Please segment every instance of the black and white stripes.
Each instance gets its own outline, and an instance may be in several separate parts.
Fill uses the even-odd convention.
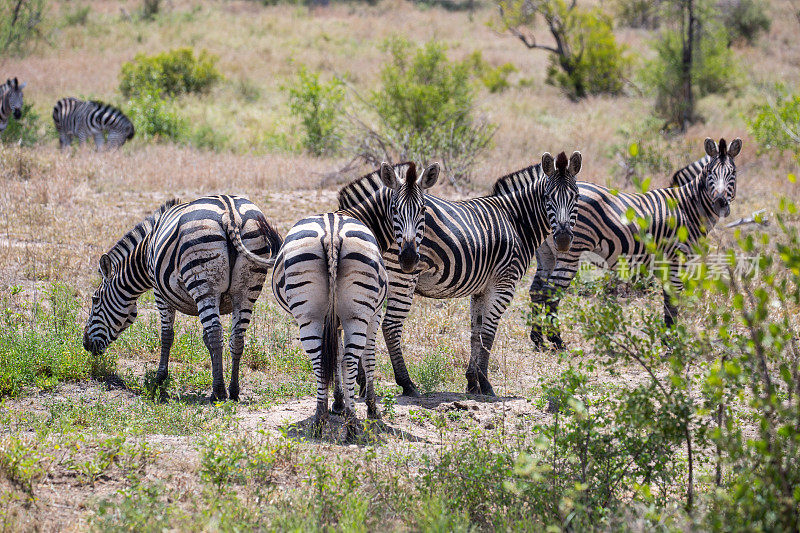
[[[71,145],[73,138],[77,137],[82,147],[90,136],[94,139],[97,150],[103,149],[104,144],[109,148],[118,148],[135,135],[134,125],[122,111],[112,106],[95,101],[85,101],[69,97],[58,101],[53,109],[53,119],[59,136],[60,148],[65,149]]]
[[[411,307],[414,293],[439,299],[472,296],[471,317],[471,358],[466,374],[468,392],[494,394],[487,377],[489,357],[499,320],[513,297],[515,286],[528,267],[537,247],[552,230],[561,246],[569,247],[575,222],[574,207],[578,194],[575,178],[581,167],[581,155],[576,151],[570,159],[562,152],[555,163],[550,154],[543,154],[542,164],[529,167],[501,178],[495,183],[492,195],[472,200],[454,202],[428,195],[425,199],[424,233],[419,247],[421,256],[418,269],[408,270],[398,258],[400,249],[395,242],[383,255],[389,276],[389,293],[383,331],[396,379],[406,395],[419,395],[408,373],[401,351],[402,327]],[[358,210],[368,214],[378,209],[371,206],[376,200],[380,182],[375,176],[368,176],[341,191],[339,198],[339,207],[360,217]]]
[[[373,379],[375,334],[380,323],[387,287],[387,276],[382,257],[391,245],[395,246],[396,261],[409,271],[414,270],[419,259],[419,243],[425,218],[424,189],[433,185],[438,177],[439,165],[431,165],[418,177],[413,163],[393,168],[384,163],[380,170],[356,181],[344,188],[339,197],[361,186],[362,182],[374,179],[383,185],[369,192],[369,205],[356,205],[351,209],[305,218],[293,226],[276,261],[272,285],[275,296],[280,305],[296,319],[300,332],[300,340],[311,361],[317,381],[317,404],[313,427],[318,436],[328,415],[328,388],[333,379],[336,383],[334,411],[343,410],[347,421],[348,439],[353,440],[358,425],[354,409],[354,388],[359,361],[363,362],[366,378],[366,397],[369,418],[378,417]],[[343,353],[340,353],[339,328],[343,334]]]
[[[718,145],[711,139],[706,139],[705,148],[708,158],[697,177],[680,187],[653,190],[645,194],[621,193],[596,184],[579,182],[580,195],[577,211],[578,215],[573,245],[567,253],[558,253],[551,242],[545,242],[537,251],[537,271],[530,289],[531,303],[544,305],[551,319],[555,318],[559,301],[556,291],[568,287],[578,269],[582,254],[587,252],[610,268],[615,268],[620,258],[625,258],[632,269],[653,260],[654,254],[639,237],[640,228],[635,220],[630,220],[627,214],[631,209],[637,218],[647,221],[646,233],[652,236],[666,271],[661,274],[670,282],[664,291],[664,312],[667,325],[672,325],[677,315],[674,294],[683,288],[679,273],[681,255],[686,256],[695,244],[711,230],[719,218],[728,216],[736,191],[736,168],[734,160],[741,150],[742,142],[737,138],[728,146],[723,138]],[[543,346],[542,329],[534,324],[530,336],[537,346]],[[558,330],[551,332],[549,339],[557,346],[563,346]],[[686,169],[697,169],[693,164]]]
[[[94,354],[101,354],[137,317],[137,298],[152,287],[161,320],[161,357],[157,377],[159,384],[167,377],[170,350],[174,337],[173,327],[176,311],[200,317],[204,332],[203,339],[211,355],[213,379],[212,399],[226,399],[222,367],[223,333],[219,315],[233,313],[230,346],[232,360],[230,398],[237,399],[239,394],[238,369],[244,346],[244,337],[254,305],[261,291],[269,267],[282,243],[280,236],[273,230],[260,210],[247,199],[235,196],[208,196],[186,204],[168,202],[126,234],[100,261],[101,284],[92,298],[92,310],[84,331],[83,346]]]
[[[23,89],[27,83],[20,84],[17,78],[7,80],[4,84],[0,85],[0,132],[3,132],[7,127],[9,118],[12,116],[17,120],[21,118],[23,103]]]

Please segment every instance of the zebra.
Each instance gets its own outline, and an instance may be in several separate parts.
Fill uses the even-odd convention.
[[[489,196],[463,201],[449,201],[430,195],[425,196],[425,218],[424,233],[419,248],[421,258],[417,269],[407,270],[398,258],[398,245],[394,245],[382,254],[389,276],[389,293],[382,328],[397,383],[408,397],[420,395],[409,375],[401,351],[402,330],[415,293],[430,298],[443,299],[471,296],[471,355],[466,373],[468,393],[494,395],[488,376],[488,362],[499,320],[513,297],[516,285],[527,269],[537,247],[551,231],[555,234],[555,242],[561,250],[567,250],[571,244],[575,219],[575,203],[578,197],[576,177],[582,166],[582,155],[576,150],[569,159],[563,151],[555,160],[548,152],[542,156],[542,162],[499,178]],[[339,208],[349,210],[358,207],[368,213],[371,209],[371,193],[381,185],[375,178],[339,195]]]
[[[405,271],[414,271],[419,260],[419,245],[424,232],[425,216],[424,191],[434,185],[439,176],[439,165],[435,163],[427,167],[418,178],[414,163],[404,163],[393,167],[384,162],[378,171],[353,181],[340,191],[339,198],[375,179],[382,187],[369,190],[370,210],[356,204],[349,209],[305,218],[296,223],[287,233],[284,246],[278,255],[273,273],[272,288],[277,301],[298,323],[302,346],[311,359],[317,383],[317,404],[312,426],[312,436],[319,437],[328,415],[328,388],[332,379],[335,383],[333,412],[344,412],[348,442],[355,438],[358,426],[354,403],[354,383],[360,361],[365,371],[365,389],[368,418],[379,419],[373,380],[375,363],[374,354],[375,336],[383,314],[383,305],[388,289],[388,280],[382,257],[391,246],[396,246],[398,262]],[[343,355],[339,342],[339,328],[344,332]]]
[[[239,364],[244,346],[244,335],[250,321],[251,313],[282,240],[256,205],[244,197],[221,195],[203,197],[189,203],[167,202],[131,230],[108,252],[101,256],[99,264],[102,281],[92,298],[91,311],[84,330],[83,347],[95,356],[100,355],[137,317],[137,298],[152,288],[161,321],[161,355],[155,382],[160,385],[168,376],[169,356],[174,337],[175,311],[200,318],[203,329],[203,340],[211,356],[213,380],[212,402],[226,399],[222,360],[223,332],[220,315],[232,313],[232,325],[229,343],[232,361],[229,398],[239,400]]]
[[[671,179],[670,184],[671,187],[680,187],[692,181],[701,174],[706,165],[708,164],[711,159],[710,155],[705,155],[704,157],[680,169],[674,173]]]
[[[7,128],[9,117],[13,115],[14,119],[17,120],[21,119],[23,104],[23,90],[27,83],[20,84],[17,77],[7,80],[4,84],[0,85],[0,134]]]
[[[64,150],[71,145],[73,137],[77,136],[81,147],[91,135],[99,152],[105,144],[104,133],[108,136],[107,144],[108,148],[119,148],[128,140],[134,137],[135,131],[133,124],[122,111],[112,106],[96,101],[85,101],[70,97],[58,100],[53,109],[53,118],[59,137],[60,148]]]
[[[728,146],[724,138],[717,143],[708,137],[704,144],[707,158],[697,174],[697,161],[674,175],[685,177],[695,172],[697,177],[682,186],[653,190],[643,194],[635,194],[616,192],[602,186],[579,181],[580,197],[578,204],[575,240],[568,253],[556,253],[551,244],[546,242],[537,250],[537,270],[530,288],[531,304],[544,306],[549,321],[555,325],[547,337],[556,348],[563,349],[564,345],[555,322],[559,300],[557,291],[567,289],[577,271],[582,254],[588,253],[604,266],[614,268],[622,256],[634,267],[654,259],[654,255],[638,237],[639,231],[636,221],[626,220],[626,213],[630,208],[640,217],[650,221],[646,231],[655,238],[658,252],[663,255],[671,289],[664,288],[663,295],[665,325],[672,327],[677,317],[677,307],[674,296],[682,290],[682,283],[679,276],[680,256],[688,253],[692,247],[712,229],[719,218],[728,216],[736,191],[736,168],[734,159],[740,152],[743,143],[738,137]],[[543,347],[542,326],[534,324],[529,335],[538,349]],[[680,227],[685,228],[688,238],[682,243],[678,237]]]

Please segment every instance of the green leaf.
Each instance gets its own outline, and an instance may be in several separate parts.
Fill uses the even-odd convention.
[[[635,142],[630,144],[628,150],[631,157],[636,157],[639,153],[639,148],[638,143]]]

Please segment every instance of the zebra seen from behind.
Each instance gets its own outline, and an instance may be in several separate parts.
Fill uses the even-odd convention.
[[[0,85],[0,134],[7,128],[9,119],[12,115],[16,121],[21,118],[23,106],[23,90],[27,83],[20,84],[17,77],[7,80],[4,84]]]
[[[646,232],[652,236],[662,257],[670,289],[663,288],[665,325],[671,327],[677,317],[677,308],[674,297],[683,287],[680,277],[681,256],[687,255],[693,246],[713,228],[719,218],[728,216],[736,193],[736,167],[734,159],[740,152],[742,143],[738,137],[728,146],[724,138],[718,144],[708,137],[704,145],[707,157],[697,176],[683,186],[653,190],[643,194],[620,193],[603,186],[579,181],[580,197],[578,204],[575,240],[567,253],[554,251],[552,243],[545,242],[537,251],[537,270],[530,288],[530,296],[532,304],[544,306],[549,322],[555,323],[559,301],[558,291],[566,289],[578,270],[582,254],[590,252],[593,259],[612,269],[616,267],[620,258],[625,258],[632,269],[653,261],[655,257],[639,237],[639,227],[636,220],[627,220],[626,212],[632,208],[636,217],[648,220]],[[538,348],[544,347],[542,326],[534,324],[531,330],[531,339]],[[556,324],[547,337],[558,349],[564,346]],[[676,173],[685,177],[696,171],[697,162]],[[679,233],[686,231],[685,243],[680,241]]]
[[[128,140],[134,137],[135,131],[133,124],[122,111],[112,106],[96,101],[85,101],[70,97],[58,101],[53,109],[53,118],[59,137],[60,149],[65,150],[72,144],[73,138],[77,137],[81,148],[89,137],[93,138],[98,151],[105,146],[109,148],[119,148]],[[107,142],[105,138],[107,133]]]
[[[390,247],[396,246],[396,261],[411,272],[419,260],[419,244],[424,231],[425,217],[424,190],[434,185],[438,178],[439,164],[430,165],[418,177],[414,163],[405,163],[392,167],[384,162],[379,170],[344,187],[340,196],[370,180],[377,180],[382,186],[369,191],[372,209],[367,211],[356,208],[309,217],[297,222],[288,233],[275,265],[272,286],[277,302],[296,319],[303,348],[310,357],[317,382],[317,402],[311,433],[318,438],[328,415],[328,389],[332,380],[335,384],[334,412],[344,411],[348,441],[356,437],[359,424],[355,415],[354,386],[360,361],[366,373],[366,401],[368,418],[379,418],[373,379],[375,363],[374,354],[375,335],[380,324],[387,287],[387,276],[382,257]],[[340,347],[339,329],[343,332],[343,342]]]
[[[167,202],[131,230],[107,253],[100,257],[101,285],[93,295],[91,312],[84,331],[83,346],[94,355],[99,355],[137,318],[137,299],[146,291],[152,289],[161,320],[161,356],[155,382],[160,385],[167,377],[170,350],[174,339],[174,323],[176,311],[200,318],[203,329],[203,340],[211,356],[213,380],[212,401],[227,398],[223,376],[223,329],[219,315],[232,313],[232,325],[229,344],[232,359],[229,393],[231,399],[239,400],[239,364],[244,346],[244,337],[254,305],[261,292],[267,274],[282,243],[280,235],[273,229],[257,206],[244,197],[222,195],[204,197],[189,203]]]
[[[542,156],[542,162],[498,179],[490,196],[464,201],[449,201],[430,195],[425,196],[424,232],[419,247],[420,260],[417,268],[409,269],[403,264],[398,244],[394,243],[383,254],[389,277],[389,291],[383,331],[397,383],[402,387],[404,395],[420,396],[409,375],[401,351],[403,324],[409,312],[415,293],[430,298],[443,299],[471,296],[471,353],[466,375],[468,393],[495,395],[487,376],[489,357],[499,321],[514,295],[516,285],[527,269],[536,249],[551,231],[555,234],[556,243],[563,250],[568,249],[572,239],[575,216],[574,206],[578,196],[576,177],[582,166],[581,152],[574,152],[569,159],[562,151],[555,160],[548,152]],[[368,175],[354,186],[344,189],[339,195],[339,207],[360,217],[375,218],[370,213],[380,210],[374,200],[374,192],[380,188],[380,180]]]

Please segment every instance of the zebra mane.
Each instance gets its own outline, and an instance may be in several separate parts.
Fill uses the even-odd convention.
[[[540,163],[533,165],[498,178],[494,184],[492,189],[491,196],[499,196],[527,188],[534,184],[543,174]]]
[[[346,209],[351,208],[359,204],[369,197],[383,186],[380,176],[380,168],[365,175],[355,179],[341,188],[338,194],[338,199],[339,209]],[[410,162],[404,162],[392,165],[392,169],[406,171],[414,164]]]
[[[182,203],[179,199],[174,198],[167,201],[130,230],[111,248],[107,254],[111,259],[115,270],[121,263],[134,249],[152,230],[159,218],[167,211],[174,206]]]

